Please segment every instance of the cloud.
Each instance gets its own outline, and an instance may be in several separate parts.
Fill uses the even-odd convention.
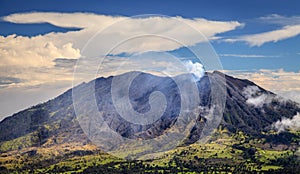
[[[19,24],[29,24],[48,23],[58,27],[77,28],[81,29],[77,31],[70,31],[62,33],[58,32],[54,32],[30,37],[14,35],[6,36],[0,36],[0,63],[1,85],[2,91],[1,102],[7,102],[2,105],[10,110],[5,110],[5,115],[10,112],[35,104],[39,100],[34,100],[31,98],[37,98],[41,101],[49,98],[49,94],[53,96],[60,94],[56,91],[63,91],[72,86],[73,76],[73,69],[75,61],[84,56],[94,56],[96,67],[100,62],[96,59],[108,53],[106,52],[115,47],[113,54],[126,52],[133,53],[151,51],[167,51],[176,49],[185,46],[192,46],[200,42],[206,41],[199,31],[210,40],[218,39],[218,34],[230,31],[244,25],[236,21],[215,21],[202,18],[197,18],[189,19],[178,16],[174,17],[140,17],[132,18],[124,16],[114,16],[86,13],[67,13],[45,12],[31,12],[29,13],[17,13],[2,17],[3,21]],[[136,61],[127,61],[133,64],[127,63],[122,71],[127,71],[142,64],[141,69],[148,65],[151,67],[146,71],[154,73],[158,70],[163,70],[162,67],[170,67],[170,69],[175,71],[172,63],[164,61],[158,61],[146,64]],[[115,75],[118,71],[113,71],[124,59],[118,57],[112,58],[106,59],[107,63],[99,71],[104,76]],[[93,50],[85,50],[84,47],[97,32],[101,32],[100,37],[92,38],[95,40],[99,39],[100,45],[95,44]],[[25,99],[22,107],[6,107],[23,97],[30,99]],[[13,92],[15,94],[19,91],[26,91],[26,93],[18,93],[20,96],[13,99],[5,94]],[[136,36],[142,36],[150,33],[158,37],[146,37],[134,38]],[[30,95],[26,95],[29,90],[36,91]],[[126,41],[125,44],[122,44],[115,48],[122,41]],[[1,108],[1,113],[4,113],[4,109]]]
[[[6,37],[0,35],[0,57],[1,55],[0,63],[0,67],[6,67],[10,66],[21,67],[50,67],[54,65],[53,60],[58,57],[76,58],[80,57],[80,50],[73,47],[73,44],[68,42],[64,44],[60,45],[56,45],[51,41],[47,39],[47,37],[40,36],[34,37],[27,37],[21,36],[11,35]]]
[[[289,25],[295,25],[300,24],[300,16],[290,16],[290,17],[277,14],[273,14],[265,16],[259,18],[260,21],[266,23],[282,25],[284,26]]]
[[[300,33],[300,24],[296,25],[288,25],[283,27],[283,28],[271,31],[255,34],[248,35],[242,36],[236,38],[230,39],[226,39],[223,41],[230,42],[235,42],[239,41],[246,42],[251,46],[260,46],[266,43],[273,42],[278,42],[278,41],[294,37],[299,35]]]
[[[55,96],[59,94],[61,94],[67,90],[70,86],[66,81],[56,81],[55,83],[49,84],[45,84],[45,83],[34,88],[31,87],[29,88],[22,86],[23,87],[7,88],[2,88],[2,90],[0,86],[0,99],[1,97],[0,104],[1,108],[0,117],[0,121],[6,117],[21,110],[28,108],[39,103],[47,101]]]
[[[204,75],[205,71],[203,65],[197,62],[193,63],[193,62],[189,60],[189,61],[184,62],[184,64],[186,67],[188,72],[189,72],[195,75],[197,80],[200,80]]]
[[[7,85],[12,84],[19,83],[23,80],[17,78],[11,77],[0,77],[0,87],[4,85]]]
[[[270,15],[264,16],[254,20],[255,21],[261,23],[265,25],[270,25],[270,24],[279,26],[280,28],[274,30],[261,33],[245,35],[234,38],[225,39],[224,41],[229,42],[236,42],[240,41],[242,42],[246,42],[251,46],[260,46],[266,43],[273,42],[277,42],[286,39],[298,36],[300,33],[300,16],[284,16],[277,14],[272,14]]]
[[[67,13],[47,12],[31,12],[27,13],[17,13],[6,16],[2,18],[5,21],[15,23],[29,24],[38,23],[48,23],[61,27],[67,27],[72,28],[70,27],[85,28],[102,28],[106,27],[110,25],[118,20],[127,17],[115,16],[99,15],[91,13]]]
[[[285,131],[290,129],[293,130],[299,130],[300,128],[300,114],[298,113],[290,119],[288,118],[283,117],[281,121],[279,120],[275,123],[273,125],[274,128],[279,132]]]
[[[132,53],[150,51],[166,51],[176,49],[183,46],[170,38],[180,41],[186,46],[190,46],[205,40],[198,31],[202,32],[208,39],[215,39],[217,34],[233,30],[243,25],[236,21],[213,21],[202,18],[189,19],[178,16],[174,17],[156,16],[131,18],[124,16],[117,16],[101,15],[89,13],[70,13],[38,12],[30,13],[17,13],[2,17],[2,20],[7,22],[27,24],[38,23],[48,23],[60,27],[69,27],[82,28],[78,31],[71,31],[64,33],[56,33],[52,32],[47,34],[30,37],[13,35],[7,36],[0,36],[0,61],[1,75],[7,77],[22,78],[24,82],[17,85],[30,85],[34,86],[44,83],[53,82],[56,80],[71,79],[72,75],[65,72],[68,65],[69,71],[74,65],[74,61],[80,57],[85,56],[97,57],[107,54],[107,51],[113,48],[114,54],[126,52]],[[101,32],[100,37],[94,37],[94,43],[101,43],[91,50],[84,51],[84,45],[99,31]],[[144,37],[126,40],[126,44],[120,45],[116,47],[119,43],[133,36],[141,36],[151,33],[160,37]]]
[[[276,70],[272,70],[260,69],[262,70],[255,71],[251,71],[225,70],[224,72],[230,75],[232,75],[238,78],[245,79],[247,79],[254,82],[258,85],[279,95],[285,98],[290,99],[299,103],[300,103],[300,72],[291,72],[285,71],[282,69]]]
[[[261,92],[261,90],[256,86],[248,86],[244,88],[242,94],[243,92],[243,94],[247,100],[246,99],[246,103],[250,105],[254,105],[256,107],[260,108],[265,104],[267,104],[271,102],[272,101],[272,97],[267,94]]]
[[[5,37],[0,35],[0,72],[1,76],[20,79],[20,83],[9,83],[0,85],[3,87],[19,87],[30,86],[34,87],[38,85],[58,82],[66,79],[70,82],[72,82],[72,73],[66,73],[66,70],[57,67],[57,62],[54,61],[60,57],[77,60],[81,56],[80,49],[74,47],[71,42],[67,42],[59,44],[48,36],[47,35],[41,36],[29,37],[13,35]]]
[[[175,57],[171,54],[166,52],[143,52],[145,53],[133,54],[129,55],[126,57],[111,56],[107,56],[103,61],[99,67],[98,76],[103,76],[107,77],[108,76],[121,74],[130,71],[139,71],[151,73],[155,75],[162,76],[170,76],[172,77],[178,75],[187,73],[191,73],[195,75],[196,79],[199,80],[203,76],[205,72],[204,68],[202,64],[198,62],[193,63],[192,61],[188,60],[182,61]],[[92,68],[88,67],[89,68],[82,71],[88,71]],[[89,62],[90,65],[94,64]],[[96,64],[96,65],[98,69],[98,64]],[[87,72],[83,74],[88,74]],[[80,66],[83,67],[85,66]]]
[[[250,54],[218,54],[222,57],[233,57],[248,58],[260,58],[275,57],[279,57],[277,56],[264,55]]]
[[[277,94],[282,97],[286,99],[289,99],[298,103],[299,105],[300,103],[300,91],[293,90],[291,91],[278,91]]]
[[[55,67],[59,68],[63,68],[74,69],[72,68],[76,65],[77,59],[60,58],[59,58],[56,58],[53,62],[55,63]]]
[[[101,40],[110,46],[114,43],[118,43],[123,40],[129,37],[146,34],[152,34],[159,35],[174,39],[182,42],[186,45],[193,45],[197,43],[205,41],[204,39],[198,31],[205,35],[208,39],[215,39],[217,34],[218,34],[233,30],[244,25],[236,21],[213,21],[202,18],[187,19],[179,16],[174,17],[156,16],[131,18],[122,16],[114,16],[100,15],[88,13],[41,13],[36,12],[32,13],[18,13],[3,17],[4,21],[15,23],[49,23],[56,26],[63,27],[74,27],[81,28],[83,30],[64,33],[51,33],[46,36],[52,39],[57,40],[57,44],[61,44],[62,41],[72,42],[76,48],[82,48],[87,41],[95,34],[99,31],[102,31]],[[124,52],[159,51],[173,50],[182,46],[177,43],[171,42],[167,39],[160,39],[158,42],[157,38],[147,39],[147,42],[142,42],[142,40],[136,40],[122,50],[119,50],[119,53]],[[191,27],[197,30],[197,31],[192,31]]]

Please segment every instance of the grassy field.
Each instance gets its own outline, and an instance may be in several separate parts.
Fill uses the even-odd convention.
[[[187,146],[183,146],[163,153],[151,154],[153,158],[149,160],[135,160],[127,161],[102,152],[95,146],[90,144],[83,145],[81,144],[68,143],[51,146],[45,146],[25,148],[13,151],[2,152],[0,156],[0,173],[206,173],[217,171],[221,173],[258,172],[278,172],[299,171],[299,157],[296,151],[299,146],[267,143],[265,138],[257,139],[253,139],[241,132],[230,135],[227,131],[221,130],[216,130],[209,141],[204,144],[197,143]],[[1,147],[5,150],[9,144],[13,145],[17,141],[22,141],[21,138],[4,143]],[[126,157],[126,152],[122,155]],[[22,138],[26,140],[27,136]]]

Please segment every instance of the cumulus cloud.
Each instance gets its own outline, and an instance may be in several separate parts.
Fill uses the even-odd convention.
[[[11,35],[6,37],[0,35],[0,73],[2,78],[11,79],[20,79],[16,82],[12,83],[1,84],[1,87],[26,87],[30,86],[35,87],[35,86],[47,83],[53,83],[68,79],[70,82],[72,78],[71,73],[66,73],[65,70],[55,68],[55,59],[60,57],[67,58],[75,60],[81,56],[79,48],[75,48],[71,42],[66,42],[61,44],[57,44],[46,36],[27,37],[23,36]]]
[[[288,25],[283,27],[283,28],[271,31],[255,34],[246,35],[231,39],[225,39],[225,41],[230,42],[234,42],[241,41],[246,42],[251,46],[260,46],[266,43],[271,42],[275,42],[297,36],[300,34],[300,26],[299,24],[297,25]]]
[[[252,105],[256,107],[260,108],[265,104],[267,104],[271,102],[271,96],[267,95],[269,94],[262,93],[260,89],[256,86],[248,86],[244,88],[242,94],[243,92],[243,94],[247,100],[246,101],[247,104]]]
[[[195,75],[196,79],[199,80],[203,77],[205,72],[204,68],[202,64],[197,62],[193,63],[193,62],[189,60],[189,61],[184,62],[184,64],[186,67],[188,72],[189,72]]]
[[[282,120],[278,120],[277,122],[273,124],[273,127],[279,132],[281,132],[287,130],[296,130],[300,129],[300,114],[298,113],[290,119],[288,118],[283,117]]]
[[[69,42],[62,45],[56,46],[53,42],[42,36],[35,37],[31,37],[33,38],[21,36],[11,35],[6,37],[0,35],[0,43],[1,41],[0,50],[0,57],[1,55],[0,63],[0,67],[6,67],[10,66],[21,67],[50,67],[54,65],[53,60],[58,57],[76,58],[80,58],[80,50],[73,47],[73,44]]]

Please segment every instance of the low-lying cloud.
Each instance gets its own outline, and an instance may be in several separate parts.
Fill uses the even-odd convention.
[[[261,70],[253,72],[254,71],[239,71],[229,70],[225,71],[227,74],[232,75],[235,77],[243,79],[247,79],[254,82],[258,85],[273,92],[278,95],[284,98],[292,100],[299,103],[300,105],[300,72],[294,72],[284,71],[283,69],[275,70],[271,70],[261,69]]]
[[[279,132],[285,131],[288,130],[296,130],[300,129],[300,113],[298,113],[290,119],[288,118],[283,117],[282,120],[278,120],[277,122],[273,124],[273,127]]]
[[[260,89],[256,86],[248,86],[244,88],[242,94],[243,92],[243,94],[247,100],[246,101],[247,104],[252,105],[256,107],[261,108],[264,104],[268,104],[272,101],[271,96],[267,95],[269,94],[262,93]]]

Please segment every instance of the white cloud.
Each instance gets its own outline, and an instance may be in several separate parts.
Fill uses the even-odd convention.
[[[68,13],[46,12],[30,12],[28,13],[17,13],[6,16],[2,18],[5,21],[16,23],[28,24],[29,23],[49,23],[54,25],[56,26],[65,27],[90,28],[104,28],[119,20],[121,20],[126,18],[128,17],[117,16],[99,15],[91,13]]]
[[[84,28],[80,31],[75,31],[61,34],[53,33],[48,34],[47,36],[55,40],[59,43],[65,41],[73,43],[76,48],[81,48],[97,31],[102,31],[102,35],[101,39],[105,39],[104,42],[110,46],[111,43],[117,43],[132,36],[147,34],[155,34],[171,38],[182,42],[186,45],[193,45],[199,42],[205,41],[197,31],[192,31],[191,27],[192,27],[204,34],[208,39],[215,39],[217,34],[233,30],[244,25],[235,21],[212,21],[201,18],[188,19],[177,16],[178,17],[154,17],[156,16],[141,18],[142,17],[132,18],[121,16],[109,16],[86,13],[39,13],[35,12],[33,13],[24,13],[14,14],[4,17],[3,20],[15,23],[49,23],[61,27],[71,27]],[[156,51],[160,51],[173,50],[182,46],[165,39],[158,40],[155,38],[152,40],[148,40],[147,43],[140,40],[136,42],[132,42],[128,47],[124,48],[123,52]]]
[[[300,91],[293,90],[291,91],[278,91],[277,93],[278,95],[287,99],[289,99],[296,102],[300,104]]]
[[[274,122],[273,126],[278,132],[281,132],[289,129],[296,130],[300,129],[300,114],[298,113],[290,119],[288,118],[283,117],[281,121],[279,119],[275,124]]]
[[[230,42],[234,42],[241,41],[246,42],[251,46],[260,46],[266,43],[271,42],[275,42],[286,39],[294,37],[299,35],[300,33],[300,25],[287,25],[280,29],[275,30],[261,33],[248,35],[242,36],[232,39],[225,39],[225,41]]]
[[[233,57],[248,58],[259,58],[274,57],[278,57],[276,56],[265,55],[251,54],[220,54],[221,57]]]
[[[277,25],[282,28],[279,28],[275,30],[274,30],[261,33],[245,35],[234,38],[225,39],[224,41],[231,42],[235,42],[239,41],[246,42],[251,46],[260,46],[266,43],[273,42],[277,42],[286,39],[298,36],[300,33],[300,16],[284,16],[276,14],[272,14],[270,15],[264,16],[254,20],[255,21],[260,23],[271,25],[269,24]]]
[[[267,104],[271,102],[272,101],[272,97],[267,94],[261,92],[261,90],[256,86],[248,86],[244,88],[242,94],[243,92],[243,94],[247,100],[246,99],[246,103],[250,105],[254,105],[256,107],[260,108],[265,104]]]
[[[212,21],[200,18],[191,19],[187,19],[180,17],[158,17],[132,18],[121,16],[114,16],[100,15],[88,13],[43,13],[34,12],[32,13],[19,13],[6,16],[2,18],[5,22],[20,23],[26,24],[31,23],[49,23],[61,27],[72,27],[83,28],[79,31],[73,31],[65,33],[51,33],[31,37],[11,35],[6,37],[0,35],[0,57],[1,76],[9,78],[18,78],[23,79],[22,83],[14,84],[10,84],[10,86],[30,85],[34,86],[43,83],[53,82],[54,79],[61,80],[66,79],[71,80],[72,75],[55,66],[55,58],[64,58],[75,59],[81,56],[97,56],[106,54],[108,50],[112,49],[123,40],[133,36],[138,36],[146,34],[153,34],[167,37],[145,37],[129,40],[124,44],[114,49],[114,53],[131,52],[156,51],[161,51],[172,50],[183,46],[178,43],[168,39],[168,37],[180,41],[185,45],[192,45],[205,40],[196,30],[200,31],[207,37],[211,39],[215,38],[217,34],[232,30],[243,25],[235,21]],[[89,50],[82,54],[84,46],[92,36],[102,30],[101,37],[93,39],[100,43],[93,50]],[[107,28],[113,24],[114,27]]]
[[[1,55],[0,63],[0,67],[14,66],[19,67],[47,67],[54,65],[53,59],[61,57],[72,58],[80,58],[80,50],[73,48],[73,44],[69,42],[59,46],[55,45],[52,41],[48,41],[44,36],[31,37],[33,38],[21,36],[11,35],[6,37],[0,36],[0,43],[1,41],[0,50],[0,57]]]
[[[290,17],[277,14],[273,14],[265,16],[259,18],[259,20],[265,23],[276,24],[285,26],[288,25],[295,25],[300,24],[300,16],[290,16]]]
[[[66,80],[70,82],[72,81],[72,73],[60,68],[56,68],[54,60],[57,58],[64,58],[75,59],[80,57],[80,50],[74,47],[72,43],[68,42],[58,45],[53,42],[45,36],[27,37],[21,36],[11,35],[6,37],[0,35],[0,70],[1,78],[16,78],[20,80],[15,83],[4,83],[0,84],[0,88],[7,87],[19,87],[30,86],[34,87],[46,83],[58,83],[61,81]]]

